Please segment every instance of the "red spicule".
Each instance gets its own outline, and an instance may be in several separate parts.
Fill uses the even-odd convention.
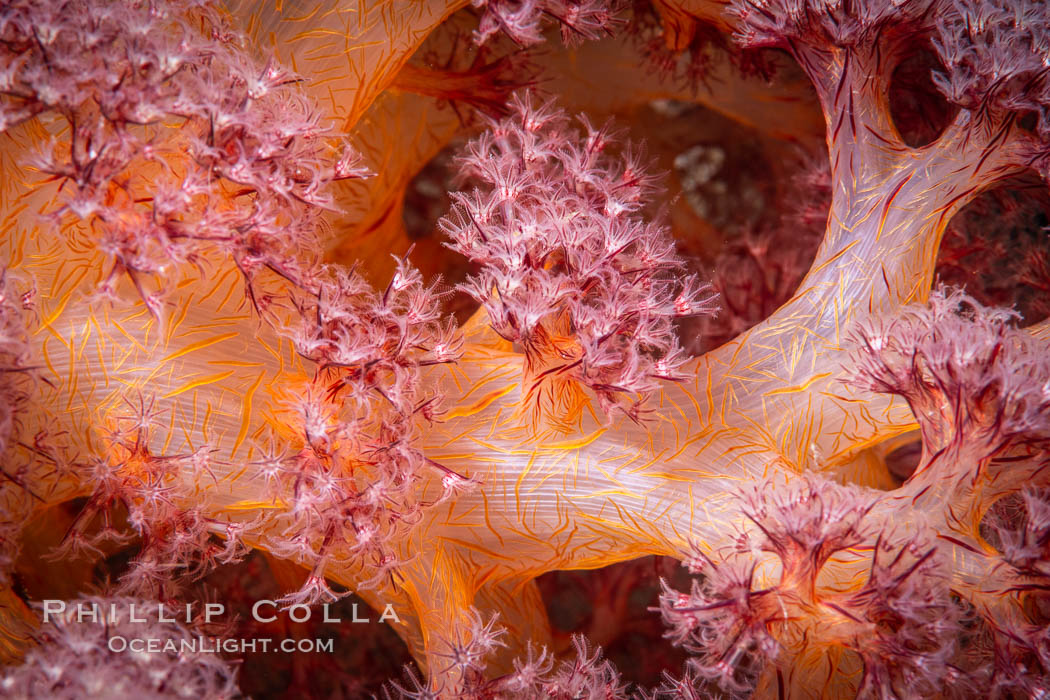
[[[1018,204],[1019,183],[1048,175],[1050,9],[1035,0],[924,0],[851,2],[662,0],[632,9],[594,1],[376,3],[349,8],[332,1],[307,11],[244,4],[29,1],[0,3],[0,108],[4,269],[0,299],[0,626],[1,688],[20,697],[77,697],[106,686],[121,694],[235,696],[231,669],[218,658],[122,660],[99,649],[104,629],[43,618],[35,600],[103,594],[111,605],[184,600],[203,577],[243,605],[249,587],[214,575],[260,551],[274,580],[259,590],[284,606],[332,604],[354,591],[376,611],[397,610],[391,625],[417,666],[384,691],[405,697],[1042,697],[1050,688],[1045,594],[1050,584],[1050,330],[1034,290],[1047,288],[1039,197]],[[655,582],[632,566],[607,568],[585,586],[595,597],[585,639],[551,623],[537,577],[557,571],[597,569],[651,555],[680,560],[692,578],[662,581],[650,611],[688,661],[640,687],[607,658],[629,613],[628,592]],[[633,137],[672,114],[704,115],[689,102],[724,120],[681,148],[655,137],[652,156]],[[745,149],[711,143],[725,134],[748,134],[770,167],[764,179]],[[196,618],[163,627],[157,634],[180,636],[204,629]],[[308,666],[296,666],[288,693],[304,692]],[[1003,258],[965,275],[970,256]],[[454,285],[434,276],[456,259]],[[1005,186],[997,206],[978,198]],[[756,180],[745,196],[724,187]],[[427,206],[448,200],[439,221]]]

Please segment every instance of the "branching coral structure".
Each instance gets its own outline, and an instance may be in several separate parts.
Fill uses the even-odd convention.
[[[24,580],[33,567],[79,570],[135,544],[111,580],[86,580],[92,606],[176,603],[206,574],[262,550],[285,573],[282,606],[332,604],[353,591],[390,620],[417,665],[384,692],[407,698],[791,697],[800,698],[1044,697],[1050,693],[1050,325],[977,300],[975,291],[935,283],[940,242],[954,216],[984,192],[1031,169],[1050,177],[1050,6],[1035,0],[662,0],[632,8],[586,0],[503,2],[280,3],[262,10],[246,3],[0,0],[0,200],[4,270],[0,286],[0,650],[0,692],[17,697],[84,697],[103,685],[128,697],[234,697],[233,673],[214,658],[138,657],[123,667],[104,644],[126,620],[118,611],[106,635],[67,616],[43,622]],[[806,143],[822,113],[829,168],[827,222],[808,273],[789,250],[774,283],[748,284],[724,269],[710,285],[683,253],[681,219],[654,211],[664,186],[639,145],[596,117],[573,118],[533,80],[495,74],[535,61],[570,76],[590,51],[638,51],[656,54],[671,96],[701,103],[749,127],[784,113],[762,138]],[[594,643],[577,636],[559,654],[536,578],[553,571],[595,569],[652,554],[679,559],[693,576],[687,589],[665,580],[652,610],[689,660],[652,689],[633,687]],[[917,45],[928,46],[948,124],[922,145],[906,140],[891,108],[891,78]],[[414,248],[401,217],[412,178],[459,135],[450,210],[434,224],[445,245]],[[693,357],[681,329],[705,328],[719,312],[719,278],[760,296],[788,280],[799,265],[798,287],[739,307],[776,307],[763,321],[732,319],[727,342]],[[43,546],[35,524],[70,513],[47,561],[26,560]],[[471,267],[454,285],[430,277],[446,254]],[[915,464],[903,474],[888,456],[895,446],[918,441]],[[460,324],[444,311],[454,294],[474,301],[477,310]],[[409,61],[449,47],[454,59],[438,68]],[[557,33],[565,43],[527,58],[517,54]],[[733,80],[723,88],[679,82],[698,73]],[[187,626],[149,618],[160,634],[190,636]],[[816,92],[781,92],[799,70]],[[749,244],[753,261],[769,257],[767,236]]]

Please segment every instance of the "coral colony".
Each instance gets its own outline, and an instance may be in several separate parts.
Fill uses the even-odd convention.
[[[391,0],[252,3],[197,0],[0,0],[0,153],[3,261],[0,322],[0,696],[15,698],[401,697],[406,698],[1049,698],[1050,676],[1050,207],[1050,6],[1041,0],[530,0]],[[258,654],[290,639],[294,654]]]

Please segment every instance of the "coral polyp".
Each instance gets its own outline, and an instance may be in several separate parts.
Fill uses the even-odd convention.
[[[328,693],[426,698],[745,697],[815,698],[1042,697],[1050,692],[1050,323],[998,304],[1050,287],[1045,228],[1027,226],[1010,189],[997,210],[980,197],[1050,174],[1050,8],[1036,0],[762,1],[658,0],[629,7],[592,0],[250,4],[196,1],[0,0],[0,147],[3,271],[0,293],[0,624],[1,689],[14,697],[83,697],[105,687],[121,697],[274,695],[224,664],[248,658],[243,645],[224,647],[226,659],[161,650],[130,662],[111,640],[136,621],[181,644],[199,634],[241,642],[279,628],[302,647],[310,606],[328,616],[352,592],[401,639],[415,664],[404,677],[374,679],[375,664],[292,660],[289,695],[324,677]],[[609,654],[640,581],[651,579],[650,614],[687,659],[640,679]],[[559,632],[546,574],[598,569],[591,640]],[[962,289],[940,283],[998,245],[1010,252]],[[47,613],[55,600],[112,606],[108,623]],[[673,578],[612,566],[652,555],[680,561],[686,571]],[[251,610],[248,620],[216,626],[213,613],[228,602]],[[900,78],[917,65],[930,68],[906,105]],[[666,143],[694,129],[724,137],[723,143]],[[993,243],[996,213],[1013,225],[1007,243]],[[734,193],[716,173],[730,169],[751,189]],[[159,604],[186,607],[186,618],[168,620]],[[735,161],[728,133],[751,139]],[[153,606],[159,616],[135,621],[135,606]]]

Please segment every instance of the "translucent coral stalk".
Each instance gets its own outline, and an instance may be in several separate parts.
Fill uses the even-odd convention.
[[[855,481],[877,445],[928,421],[927,445],[954,430],[979,438],[980,409],[961,417],[887,396],[888,384],[844,382],[850,333],[861,319],[938,316],[929,296],[939,239],[951,215],[984,188],[1040,159],[1039,134],[1009,108],[1030,105],[1031,90],[1006,97],[984,86],[990,110],[963,109],[945,132],[923,149],[904,145],[888,112],[888,79],[905,41],[930,34],[923,3],[828,3],[736,3],[737,30],[750,42],[786,45],[813,81],[826,116],[833,198],[823,245],[796,294],[765,321],[698,359],[683,357],[673,319],[710,310],[713,302],[698,279],[685,277],[665,230],[642,215],[654,187],[634,151],[613,151],[614,131],[585,122],[573,131],[553,106],[521,99],[510,121],[494,121],[467,151],[468,174],[480,189],[462,194],[445,226],[454,247],[480,264],[469,290],[484,307],[459,333],[437,313],[440,292],[399,258],[375,289],[355,270],[320,263],[319,210],[366,192],[360,211],[342,214],[355,226],[395,231],[402,181],[455,129],[449,118],[391,168],[392,185],[334,185],[345,175],[361,175],[308,101],[274,99],[297,90],[273,64],[247,58],[226,28],[198,36],[198,24],[175,24],[219,57],[188,89],[174,79],[175,106],[147,95],[112,106],[104,74],[91,84],[98,110],[116,110],[104,127],[122,161],[99,161],[121,171],[146,163],[128,178],[100,178],[81,158],[98,159],[96,136],[72,128],[80,101],[48,111],[54,85],[23,75],[34,114],[16,112],[2,145],[6,160],[53,139],[60,145],[38,163],[69,190],[99,195],[100,209],[74,196],[57,233],[23,213],[62,207],[57,181],[5,184],[19,193],[3,203],[11,268],[40,286],[27,341],[40,378],[14,420],[2,497],[17,519],[47,505],[87,496],[86,518],[120,501],[145,545],[129,584],[165,596],[179,573],[192,576],[252,545],[306,566],[305,582],[285,603],[335,598],[332,582],[403,605],[399,628],[427,677],[413,693],[455,693],[508,675],[508,687],[623,694],[619,676],[583,641],[569,664],[549,666],[530,642],[546,645],[551,634],[533,578],[550,570],[597,567],[651,553],[702,563],[707,579],[687,594],[664,594],[672,638],[696,654],[684,683],[694,689],[703,678],[737,692],[802,696],[816,687],[841,695],[930,695],[945,678],[956,688],[1038,689],[1046,669],[1020,597],[1045,585],[1043,492],[1026,491],[1030,522],[1001,535],[997,552],[980,528],[993,502],[1046,475],[1043,446],[1003,431],[979,472],[989,478],[937,499],[924,494],[929,482],[958,486],[928,462],[902,487],[881,495],[807,471]],[[379,95],[420,40],[454,5],[368,7],[346,28],[342,6],[323,6],[293,52],[304,60],[339,43],[380,37],[355,54],[339,50],[318,60],[316,70],[347,61],[347,73],[307,88],[347,99],[331,112],[375,141],[369,154],[386,154],[403,127],[378,124],[385,107],[427,125],[426,110],[402,95]],[[962,600],[980,617],[1002,658],[987,677],[957,670]],[[160,154],[129,117],[142,117],[160,134],[176,116],[197,127],[187,149]],[[993,311],[980,336],[1023,348],[1048,328],[1003,331],[1004,314]],[[923,349],[955,372],[972,346],[910,339],[903,350]],[[867,333],[867,350],[876,357],[903,336],[900,325],[888,337]],[[1032,401],[1021,422],[1042,429],[1046,406]],[[256,26],[290,32],[295,23],[268,12]],[[975,338],[966,322],[940,319],[954,338]],[[170,26],[133,13],[125,22],[150,24],[154,39]],[[496,613],[509,630],[500,649],[490,622]],[[187,117],[184,100],[204,95],[207,103]],[[973,474],[959,452],[947,472]],[[88,296],[101,285],[117,303],[103,304]],[[180,186],[150,189],[163,174]],[[1011,362],[1044,374],[1045,363]],[[91,41],[70,32],[91,57]]]

